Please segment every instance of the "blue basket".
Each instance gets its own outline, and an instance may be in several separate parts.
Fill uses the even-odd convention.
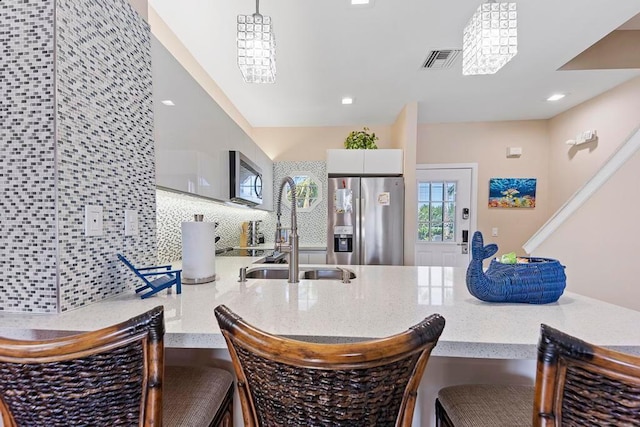
[[[489,302],[509,302],[539,304],[543,304],[557,301],[564,291],[566,284],[566,277],[563,266],[556,259],[528,257],[528,263],[512,264],[503,264],[493,259],[485,273],[483,269],[483,260],[492,256],[499,250],[496,244],[490,244],[484,247],[482,234],[476,231],[472,240],[472,259],[467,270],[466,281],[469,292],[478,299]]]

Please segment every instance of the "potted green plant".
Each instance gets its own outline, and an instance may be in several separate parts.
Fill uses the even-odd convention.
[[[345,140],[344,145],[346,149],[378,149],[375,141],[379,139],[374,133],[369,133],[369,128],[364,127],[362,131],[353,131],[349,134]]]

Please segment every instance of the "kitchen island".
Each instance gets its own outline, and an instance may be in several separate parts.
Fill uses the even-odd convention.
[[[556,303],[541,305],[485,303],[471,296],[465,286],[465,269],[445,267],[347,266],[358,276],[348,284],[337,280],[301,280],[297,285],[274,279],[249,279],[243,283],[237,282],[240,268],[250,266],[262,257],[216,257],[217,281],[198,285],[183,285],[182,295],[162,293],[143,301],[132,292],[62,314],[22,314],[0,313],[0,335],[28,339],[46,338],[78,331],[93,330],[125,320],[158,305],[165,307],[167,363],[211,365],[232,370],[226,345],[215,320],[213,310],[218,304],[225,304],[251,324],[272,333],[323,342],[347,342],[390,335],[403,331],[434,312],[445,316],[446,326],[428,364],[420,385],[413,425],[422,427],[433,425],[433,403],[439,387],[466,382],[532,384],[535,373],[536,350],[540,324],[544,323],[596,344],[640,355],[640,313],[566,291]],[[234,425],[242,426],[240,404],[236,396]],[[270,264],[265,268],[282,268],[287,266]],[[134,283],[132,274],[124,279]]]
[[[459,357],[510,359],[535,359],[540,324],[544,323],[593,343],[640,355],[640,312],[616,306],[569,292],[562,295],[557,303],[542,305],[485,303],[470,295],[465,286],[465,270],[447,267],[349,266],[358,277],[347,284],[337,280],[302,280],[297,284],[289,284],[286,280],[264,279],[249,279],[244,283],[238,283],[238,270],[259,258],[239,257],[226,257],[216,259],[217,281],[198,285],[183,285],[182,294],[162,292],[157,296],[143,300],[131,292],[62,314],[0,314],[0,335],[33,338],[97,329],[132,317],[157,305],[164,305],[166,325],[165,344],[171,348],[227,348],[214,318],[213,309],[220,304],[225,304],[248,322],[275,334],[327,342],[345,342],[385,336],[403,331],[434,312],[445,316],[446,326],[433,355]],[[133,283],[135,278],[131,275],[125,278]],[[283,268],[266,264],[266,268]]]

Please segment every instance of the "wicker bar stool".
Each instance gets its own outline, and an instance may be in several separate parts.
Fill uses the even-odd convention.
[[[440,315],[434,314],[406,331],[387,338],[348,344],[321,344],[298,341],[268,334],[248,324],[225,306],[217,306],[215,314],[228,346],[236,374],[245,426],[272,426],[283,425],[306,426],[411,426],[418,386],[429,357],[443,330],[446,321]]]
[[[58,426],[81,425],[106,426],[139,425],[160,425],[162,415],[163,339],[164,328],[162,307],[157,307],[148,312],[119,324],[96,331],[51,340],[31,341],[0,339],[0,412],[5,426]]]
[[[231,373],[213,368],[169,368],[163,373],[164,355],[164,328],[163,307],[156,307],[148,312],[121,323],[96,331],[48,340],[29,341],[0,338],[0,413],[5,427],[24,426],[68,426],[73,425],[110,426],[162,426],[164,401],[165,425],[186,426],[228,425],[231,418],[225,415],[231,410],[230,396],[233,384]],[[184,381],[190,378],[192,383],[188,388]],[[174,409],[175,400],[181,408]],[[194,375],[201,379],[193,382]],[[167,406],[172,413],[168,416]]]
[[[208,367],[202,367],[166,366],[163,393],[163,426],[168,427],[218,427],[233,427],[233,375],[225,370]]]
[[[535,387],[472,385],[463,385],[448,387],[440,390],[436,404],[436,425],[449,427],[552,426],[640,426],[640,357],[617,352],[587,343],[543,324],[538,349],[537,373]]]

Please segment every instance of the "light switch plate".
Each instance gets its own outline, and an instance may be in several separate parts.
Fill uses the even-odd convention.
[[[127,209],[125,212],[125,236],[131,236],[139,234],[138,214],[136,210],[131,210]]]
[[[84,223],[85,227],[85,236],[101,236],[103,233],[103,210],[102,206],[89,205],[85,205],[85,219]]]
[[[499,228],[495,227],[493,228],[492,229],[492,237],[497,237],[498,235],[498,229]]]

